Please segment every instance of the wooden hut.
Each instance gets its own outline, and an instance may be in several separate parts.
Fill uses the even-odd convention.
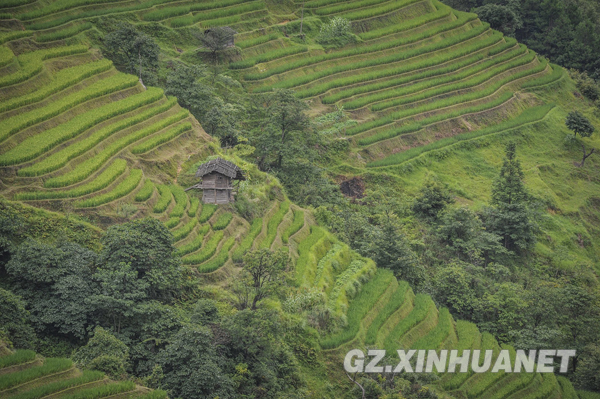
[[[233,184],[233,180],[245,180],[242,170],[236,165],[230,162],[220,158],[216,158],[199,166],[195,176],[202,179],[201,183],[191,187],[187,190],[194,188],[198,188],[203,190],[203,195],[202,199],[204,203],[223,204],[234,202],[235,188]]]

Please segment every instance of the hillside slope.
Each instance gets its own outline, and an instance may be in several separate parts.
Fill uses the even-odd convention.
[[[492,349],[496,357],[500,348],[494,337],[436,307],[429,295],[415,294],[409,286],[351,249],[313,221],[310,211],[291,203],[283,193],[274,194],[260,218],[248,222],[231,208],[201,204],[194,192],[185,193],[180,185],[192,181],[194,166],[221,151],[190,114],[156,87],[144,88],[136,77],[120,73],[89,44],[96,40],[98,16],[123,16],[144,28],[165,33],[159,40],[167,58],[195,62],[194,47],[187,40],[189,27],[231,26],[239,32],[235,40],[242,53],[228,68],[250,93],[288,87],[308,101],[315,116],[343,106],[358,123],[344,132],[352,148],[346,159],[331,168],[331,173],[343,179],[361,175],[369,184],[384,176],[413,193],[431,171],[444,178],[465,202],[480,203],[490,195],[481,188],[493,180],[492,164],[498,164],[505,137],[516,138],[532,157],[524,162],[528,181],[535,182],[536,194],[548,196],[548,205],[562,211],[543,228],[548,237],[537,244],[539,253],[549,253],[558,239],[582,260],[597,259],[597,227],[594,222],[595,199],[600,197],[594,158],[585,171],[574,170],[567,162],[577,150],[562,148],[564,114],[573,104],[591,114],[590,109],[573,95],[574,88],[566,73],[521,45],[491,29],[474,15],[455,11],[435,0],[356,0],[352,1],[314,0],[303,3],[307,42],[297,41],[301,2],[246,1],[206,2],[167,1],[119,2],[84,0],[34,1],[14,0],[0,10],[8,14],[0,22],[0,193],[7,199],[83,217],[103,227],[115,222],[147,215],[159,218],[173,233],[182,262],[198,271],[208,287],[226,287],[238,271],[242,254],[250,248],[287,246],[295,262],[295,279],[300,297],[305,291],[319,293],[336,314],[349,320],[346,328],[321,338],[320,367],[328,366],[325,379],[322,368],[305,366],[313,397],[354,397],[341,369],[342,359],[348,349],[373,345],[391,350],[402,347],[437,349]],[[443,375],[430,386],[455,398],[577,398],[569,380],[549,374],[484,374]],[[349,18],[360,42],[327,52],[312,40],[324,20],[336,15]],[[279,184],[253,166],[237,159],[253,178],[252,185],[264,194]],[[281,305],[289,312],[297,311],[292,300]],[[551,179],[554,175],[572,176],[563,180]],[[587,245],[575,245],[582,234]]]

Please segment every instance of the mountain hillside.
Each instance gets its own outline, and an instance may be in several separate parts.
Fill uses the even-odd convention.
[[[5,207],[46,219],[53,211],[102,228],[147,216],[159,219],[171,231],[178,256],[206,290],[223,292],[215,296],[228,301],[245,253],[251,249],[287,249],[293,261],[293,295],[273,306],[291,314],[303,314],[306,301],[321,297],[333,316],[346,322],[342,328],[317,334],[315,348],[293,347],[306,381],[305,398],[359,398],[342,369],[343,356],[353,348],[494,350],[494,360],[502,349],[509,349],[514,360],[515,349],[471,323],[452,316],[451,311],[359,252],[318,222],[313,208],[296,203],[276,177],[259,169],[241,149],[222,149],[178,99],[164,94],[164,76],[158,76],[157,87],[145,84],[139,77],[119,71],[100,51],[110,18],[129,22],[156,39],[161,51],[161,67],[173,62],[197,64],[206,62],[193,39],[193,32],[221,26],[235,28],[235,51],[220,72],[240,82],[244,94],[267,93],[277,89],[291,89],[310,106],[308,113],[315,118],[344,109],[348,119],[336,139],[347,143],[347,150],[322,162],[328,176],[337,182],[360,178],[370,190],[393,186],[414,197],[430,174],[434,174],[456,194],[457,202],[478,208],[490,199],[489,189],[502,161],[502,150],[509,139],[518,143],[527,185],[542,202],[544,213],[532,257],[551,258],[562,248],[571,254],[561,265],[564,273],[581,268],[594,286],[599,265],[598,203],[600,196],[598,161],[593,155],[582,169],[573,164],[580,161],[581,146],[565,144],[567,112],[580,109],[598,126],[599,112],[579,94],[567,71],[478,20],[477,15],[453,10],[437,0],[315,0],[305,1],[243,0],[207,1],[7,0],[0,5],[0,189]],[[425,386],[442,397],[528,399],[588,398],[593,393],[577,393],[567,377],[552,374],[446,373],[427,380]],[[237,206],[202,204],[197,190],[183,191],[197,182],[193,173],[200,164],[218,155],[237,163],[249,178],[240,188],[258,208],[254,217],[247,217]],[[43,395],[75,386],[53,373],[60,371],[74,380],[86,378],[65,359],[45,359],[28,354],[40,370],[53,360],[65,367],[26,379],[10,391],[3,391],[1,380],[35,368],[31,366],[10,374],[0,368],[0,391],[16,397],[30,397],[23,388],[48,386]],[[317,42],[321,28],[334,16],[350,20],[352,36],[341,48]],[[123,397],[125,391],[143,389],[121,381],[122,391],[105,390],[94,397]],[[112,387],[103,376],[91,377],[97,386]],[[597,135],[582,140],[592,149],[600,140]],[[50,372],[54,377],[36,381]]]

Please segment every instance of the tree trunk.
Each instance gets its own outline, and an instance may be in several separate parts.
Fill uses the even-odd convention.
[[[582,163],[581,161],[580,167],[583,167],[586,159],[590,156],[595,152],[595,149],[592,149],[587,155],[586,152],[585,146],[582,142],[582,148],[583,154]]]
[[[365,390],[363,386],[359,383],[355,380],[357,379],[352,379],[348,373],[346,373],[346,374],[350,380],[351,381],[357,385],[362,391],[362,399],[365,399]]]

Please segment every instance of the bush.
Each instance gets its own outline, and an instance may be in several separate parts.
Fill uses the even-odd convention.
[[[67,162],[91,149],[115,133],[119,131],[144,121],[169,109],[177,103],[176,98],[171,98],[164,103],[138,113],[130,118],[124,119],[103,128],[93,133],[84,139],[78,141],[70,145],[64,149],[52,154],[40,161],[30,166],[19,169],[17,173],[20,176],[38,176],[58,169],[67,164]],[[162,97],[158,96],[157,100]]]
[[[172,194],[168,186],[164,185],[156,185],[160,195],[159,199],[155,205],[153,209],[153,213],[162,213],[166,211],[171,202],[172,198]]]
[[[232,220],[233,216],[230,212],[222,213],[212,226],[212,229],[216,231],[218,230],[222,230],[226,228]]]
[[[204,223],[208,221],[217,209],[217,205],[211,204],[203,204],[201,212],[198,218],[201,223]]]
[[[262,230],[262,226],[263,218],[257,218],[253,220],[249,231],[240,244],[235,250],[232,255],[232,260],[237,263],[242,263],[244,254],[251,248],[255,238],[259,235]]]
[[[352,42],[356,42],[356,36],[352,33],[351,28],[350,21],[347,19],[339,17],[333,17],[327,24],[323,24],[319,34],[316,39],[317,42],[325,46],[340,47]]]
[[[110,192],[84,200],[75,203],[75,207],[79,207],[83,208],[88,207],[94,207],[99,206],[123,197],[132,192],[139,184],[143,176],[142,170],[138,169],[135,169],[130,172],[129,176],[125,179]]]
[[[304,225],[304,212],[301,210],[294,210],[294,219],[291,225],[286,229],[282,235],[282,242],[288,245],[289,237],[293,235],[301,229]]]
[[[148,200],[152,195],[154,192],[154,188],[155,188],[154,184],[150,179],[146,179],[144,185],[141,190],[137,193],[135,197],[135,201],[139,202],[143,202]]]
[[[195,254],[188,256],[184,257],[182,260],[184,264],[199,264],[204,262],[212,257],[215,253],[219,243],[223,237],[224,233],[222,230],[214,233],[214,234],[208,241],[203,249],[199,252]]]
[[[203,264],[197,267],[200,273],[209,273],[214,271],[221,267],[226,263],[229,258],[229,252],[235,241],[235,237],[230,237],[223,245],[218,255],[214,258]]]
[[[70,172],[60,176],[46,180],[44,187],[59,187],[77,182],[84,179],[99,168],[112,157],[122,150],[128,145],[149,135],[169,125],[187,117],[189,115],[187,110],[183,110],[179,114],[164,118],[152,125],[128,135],[111,143],[96,155],[81,163],[74,169]],[[150,89],[143,93],[149,93]]]

